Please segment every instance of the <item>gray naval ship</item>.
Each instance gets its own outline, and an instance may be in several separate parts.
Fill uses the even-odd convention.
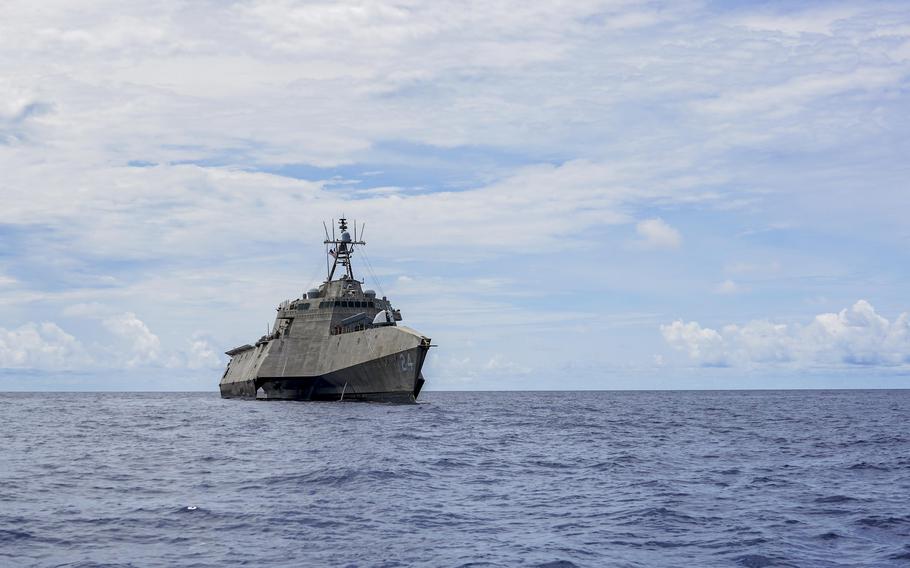
[[[358,240],[356,222],[352,239],[346,218],[339,219],[340,236],[336,239],[333,225],[331,239],[326,229],[327,278],[318,288],[310,289],[302,298],[281,302],[271,332],[252,344],[246,344],[225,352],[231,358],[220,382],[221,396],[227,398],[235,397],[252,399],[415,402],[424,383],[421,369],[431,344],[431,339],[399,323],[403,318],[386,297],[378,298],[373,290],[363,290],[363,282],[354,278],[351,260],[356,247],[365,245],[364,241]]]

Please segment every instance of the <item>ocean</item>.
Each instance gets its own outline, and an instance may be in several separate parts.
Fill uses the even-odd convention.
[[[319,566],[366,567],[491,567],[820,566],[910,566],[910,390],[890,391],[543,392],[425,392],[417,405],[222,400],[217,393],[0,393],[0,566],[132,567]]]

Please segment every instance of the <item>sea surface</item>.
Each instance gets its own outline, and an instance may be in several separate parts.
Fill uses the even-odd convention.
[[[134,567],[319,566],[535,567],[774,566],[910,566],[910,391],[898,391],[559,392],[427,392],[416,405],[221,400],[216,393],[58,393],[24,394],[0,393],[0,566]]]

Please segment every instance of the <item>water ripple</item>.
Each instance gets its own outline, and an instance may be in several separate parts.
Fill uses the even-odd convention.
[[[0,430],[0,566],[125,567],[333,566],[360,567],[456,566],[566,568],[596,566],[741,566],[749,568],[784,566],[906,566],[910,557],[910,436],[905,435],[909,391],[429,393],[419,405],[278,403],[227,401],[211,394],[0,394],[0,420],[16,427]]]

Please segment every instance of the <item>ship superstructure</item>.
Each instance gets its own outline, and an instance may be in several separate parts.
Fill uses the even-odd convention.
[[[424,383],[421,370],[431,344],[431,339],[401,324],[401,314],[385,296],[379,299],[374,291],[363,288],[364,282],[355,279],[351,261],[356,248],[367,244],[357,238],[356,222],[352,236],[345,217],[338,221],[339,235],[335,237],[334,222],[331,237],[326,229],[327,277],[323,283],[294,300],[286,300],[278,306],[275,321],[269,333],[254,343],[240,346],[225,352],[231,357],[220,383],[222,397],[293,400],[353,400],[407,402],[415,401]]]

